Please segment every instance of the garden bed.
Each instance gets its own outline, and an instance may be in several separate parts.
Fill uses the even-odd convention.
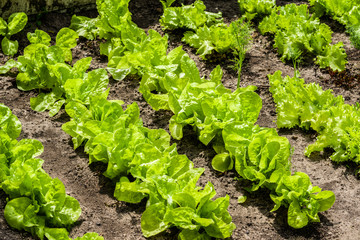
[[[316,140],[316,132],[306,132],[300,129],[286,130],[279,130],[279,134],[288,138],[294,150],[292,158],[293,171],[302,171],[309,175],[313,184],[335,193],[336,201],[331,209],[320,214],[321,223],[313,223],[300,230],[291,229],[287,223],[287,210],[282,208],[275,212],[270,212],[274,205],[267,190],[263,189],[253,193],[248,193],[243,189],[250,184],[244,181],[235,181],[236,172],[219,173],[212,169],[211,160],[215,155],[213,148],[202,145],[191,128],[184,128],[184,138],[180,141],[172,141],[178,144],[179,154],[186,154],[196,167],[206,168],[199,182],[202,187],[209,181],[213,183],[219,197],[230,195],[229,211],[237,227],[231,239],[357,239],[360,234],[360,198],[360,184],[355,174],[356,166],[338,165],[329,160],[330,152],[314,154],[309,158],[304,156],[305,147]],[[71,231],[71,236],[75,237],[89,231],[97,232],[107,240],[126,239],[144,239],[140,225],[140,218],[145,209],[145,202],[138,204],[128,204],[117,201],[112,195],[115,183],[101,175],[105,168],[101,163],[88,166],[88,157],[81,148],[74,151],[70,136],[61,130],[61,125],[70,120],[63,109],[54,117],[49,117],[47,112],[39,113],[31,110],[29,99],[37,94],[35,91],[23,92],[17,89],[15,79],[17,75],[13,72],[5,76],[0,76],[0,102],[10,107],[24,127],[20,138],[31,138],[39,140],[44,144],[45,150],[41,157],[45,160],[44,169],[53,177],[58,177],[66,187],[67,193],[79,200],[83,212],[77,224]],[[280,69],[284,74],[292,76],[294,71],[291,63],[285,64],[280,60],[272,46],[272,40],[255,30],[253,46],[247,54],[243,68],[241,86],[254,85],[258,87],[257,92],[263,100],[263,105],[258,122],[259,126],[275,128],[276,115],[275,106],[269,88],[268,75]],[[153,111],[139,92],[139,79],[127,78],[120,82],[111,80],[109,99],[122,99],[126,104],[139,103],[141,117],[146,127],[168,129],[168,123],[172,113],[168,111]],[[332,89],[336,95],[343,95],[347,103],[352,104],[359,102],[360,84],[354,84],[350,89],[334,80],[327,70],[321,70],[312,63],[302,63],[298,69],[307,83],[312,82],[318,83],[325,89]],[[13,37],[19,41],[20,55],[27,44],[26,33],[34,31],[36,27],[49,33],[54,38],[59,30],[70,25],[71,15],[56,13],[47,13],[30,21],[26,29]],[[162,7],[158,0],[137,0],[130,2],[130,10],[133,14],[133,21],[140,27],[147,29],[154,29],[162,33],[159,23],[159,18],[162,13]],[[193,49],[186,45],[182,48],[195,60],[201,75],[207,75],[219,63],[224,71],[223,85],[235,91],[237,80],[236,72],[229,66],[233,63],[227,59],[206,62],[197,57]],[[360,51],[351,46],[349,39],[340,25],[328,19],[321,19],[332,26],[334,42],[343,41],[348,58],[347,70],[349,75],[360,74]],[[89,56],[94,57],[90,69],[106,68],[107,58],[99,55],[99,43],[81,38],[73,51],[74,61]],[[235,0],[209,0],[204,2],[208,11],[216,12],[221,11],[227,22],[238,18],[238,6]],[[33,239],[29,234],[11,229],[7,224],[3,216],[3,211],[6,201],[6,195],[0,191],[0,239]],[[181,45],[181,34],[169,32],[169,50]],[[153,239],[176,239],[176,229],[157,236]],[[242,204],[236,203],[239,195],[247,195],[247,201]],[[91,17],[98,15],[94,10],[81,14]],[[0,54],[0,65],[8,58]]]

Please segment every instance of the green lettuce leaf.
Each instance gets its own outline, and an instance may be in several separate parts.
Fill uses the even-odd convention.
[[[0,16],[0,35],[5,36],[7,32],[8,26],[7,22],[2,18]]]
[[[83,237],[78,237],[73,240],[104,240],[104,238],[97,233],[91,232],[92,233],[87,233],[82,236]]]
[[[79,37],[77,33],[71,29],[67,28],[61,28],[56,37],[56,45],[62,48],[74,48],[77,44],[77,43],[76,39]]]
[[[11,14],[8,20],[8,24],[7,26],[8,30],[7,35],[10,36],[15,34],[19,32],[24,28],[27,23],[28,19],[26,14],[22,12],[18,13],[15,13]]]
[[[3,53],[6,55],[12,56],[16,54],[18,50],[18,41],[16,40],[11,40],[6,37],[4,37],[1,42],[1,45]]]
[[[73,30],[69,28],[61,28],[56,37],[56,46],[60,47],[63,50],[65,58],[65,61],[70,62],[72,61],[72,55],[71,48],[74,48],[77,44],[77,40],[79,37],[79,35]]]
[[[21,123],[16,116],[12,114],[11,110],[6,106],[2,104],[0,104],[0,127],[1,131],[4,131],[7,135],[13,139],[18,138],[21,132]]]
[[[322,55],[317,56],[316,64],[317,63],[319,64],[321,68],[324,68],[328,66],[333,70],[336,71],[341,71],[345,69],[345,66],[347,62],[346,58],[347,56],[344,49],[343,48],[343,44],[344,43],[340,42],[334,45],[328,45],[325,49],[323,55],[324,53],[323,57]]]
[[[71,21],[69,28],[72,29],[77,32],[78,35],[86,38],[89,40],[94,40],[99,35],[99,31],[96,25],[99,19],[100,18],[96,18],[92,19],[87,17],[73,15]]]
[[[49,46],[50,45],[51,37],[45,32],[41,30],[37,29],[36,29],[34,33],[30,33],[30,32],[27,33],[27,37],[30,43],[33,44],[43,44],[47,46]]]
[[[5,63],[6,64],[0,66],[0,74],[5,74],[12,69],[12,68],[17,67],[19,66],[18,62],[14,61],[16,60],[10,59]]]

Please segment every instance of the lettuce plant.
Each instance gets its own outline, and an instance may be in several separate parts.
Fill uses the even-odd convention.
[[[83,16],[79,16],[73,15],[71,21],[69,28],[72,29],[78,33],[78,35],[84,37],[89,40],[93,40],[96,39],[99,34],[99,30],[97,26],[96,26],[98,22],[99,18],[90,18]]]
[[[239,5],[241,14],[244,14],[247,20],[251,20],[255,18],[261,18],[271,14],[272,10],[276,7],[276,1],[274,0],[238,0]]]
[[[21,31],[26,26],[28,19],[26,14],[22,12],[18,13],[15,13],[11,14],[8,20],[8,24],[3,18],[0,17],[0,35],[4,36],[4,37],[1,42],[1,44],[2,50],[5,55],[9,55],[11,56],[15,55],[18,51],[18,41],[16,40],[10,40],[10,37],[15,34]]]
[[[201,0],[196,0],[193,4],[189,5],[184,5],[181,7],[169,7],[164,9],[164,12],[160,19],[160,23],[163,29],[166,30],[184,29],[195,30],[203,26],[211,26],[222,22],[222,13],[213,13],[205,11],[206,7]]]
[[[281,72],[277,71],[273,75],[269,75],[270,85],[270,89],[277,107],[278,118],[277,119],[277,124],[279,128],[292,128],[298,126],[306,130],[312,129],[318,132],[317,141],[306,148],[305,155],[309,156],[313,152],[318,151],[322,151],[326,148],[331,148],[335,151],[330,157],[333,161],[338,162],[353,161],[358,164],[360,163],[360,152],[358,147],[360,144],[360,139],[357,133],[360,128],[359,121],[360,117],[359,104],[351,105],[345,104],[342,95],[336,97],[332,94],[332,90],[328,90],[324,91],[318,84],[313,83],[309,84],[305,84],[303,79],[296,77],[291,78],[288,76],[281,78]]]
[[[166,34],[163,38],[157,31],[149,30],[147,34],[133,23],[127,25],[123,27],[128,31],[124,31],[121,38],[113,38],[111,41],[101,45],[100,48],[101,53],[108,55],[109,62],[108,63],[108,70],[116,80],[122,80],[128,75],[144,75],[148,70],[159,63],[164,55],[165,57],[168,46],[168,38]]]
[[[233,92],[223,86],[221,82],[222,75],[222,71],[219,66],[212,71],[210,80],[201,79],[197,82],[191,82],[186,85],[179,95],[171,91],[169,94],[169,104],[174,114],[170,121],[169,129],[172,135],[175,139],[182,139],[182,128],[186,125],[192,125],[199,134],[199,140],[206,145],[213,141],[217,143],[221,134],[222,129],[229,123],[233,121],[246,121],[255,123],[262,106],[262,102],[259,96],[255,93],[256,87],[252,86],[245,88],[240,88]],[[214,146],[215,150],[218,147],[216,143]]]
[[[81,213],[80,204],[76,199],[66,194],[64,185],[59,179],[50,177],[42,168],[43,160],[37,158],[43,151],[43,146],[39,141],[32,139],[24,139],[17,141],[21,131],[21,124],[17,117],[13,115],[10,109],[4,105],[0,103],[0,134],[1,138],[0,143],[0,187],[5,193],[9,195],[9,200],[6,205],[4,212],[5,218],[9,225],[15,229],[27,231],[41,239],[69,239],[67,228],[76,222]],[[86,239],[103,240],[97,233],[89,233],[77,239]]]
[[[234,122],[226,126],[222,133],[225,148],[229,153],[229,157],[235,161],[235,168],[241,177],[251,181],[253,185],[250,191],[254,191],[261,187],[265,187],[271,190],[270,198],[274,201],[275,205],[272,211],[276,211],[280,206],[284,206],[288,208],[288,225],[294,228],[300,228],[304,227],[310,222],[320,222],[318,212],[325,211],[329,209],[334,203],[335,199],[334,193],[330,191],[321,191],[321,188],[312,185],[309,178],[305,173],[299,172],[291,174],[289,158],[291,154],[291,148],[287,138],[278,136],[276,130],[271,128],[262,128],[251,123],[241,122]]]
[[[200,55],[204,60],[209,55],[215,52],[222,54],[229,52],[237,47],[237,42],[234,33],[237,30],[233,29],[237,26],[233,25],[228,26],[225,24],[218,24],[210,27],[205,26],[198,28],[195,32],[191,31],[185,32],[182,41],[188,44],[197,50],[196,54]]]

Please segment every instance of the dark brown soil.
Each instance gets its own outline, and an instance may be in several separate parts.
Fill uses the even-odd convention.
[[[200,180],[202,187],[208,180],[213,183],[219,196],[230,195],[230,205],[229,210],[237,227],[231,239],[360,239],[360,183],[355,174],[356,165],[336,165],[330,161],[328,152],[313,155],[309,158],[304,156],[304,150],[307,145],[315,141],[316,136],[314,132],[305,132],[299,129],[289,130],[279,130],[279,134],[288,138],[295,150],[292,159],[293,171],[302,171],[308,174],[314,184],[326,190],[333,190],[337,198],[333,207],[320,215],[321,223],[314,223],[300,230],[291,229],[287,224],[286,209],[270,212],[274,205],[265,189],[249,194],[243,189],[248,183],[234,180],[235,172],[220,174],[211,169],[210,162],[215,153],[211,148],[200,143],[191,128],[185,130],[183,140],[176,141],[180,153],[185,154],[194,162],[195,166],[205,168],[205,173]],[[113,197],[114,183],[102,176],[103,165],[88,165],[88,157],[83,153],[83,149],[73,150],[70,136],[62,131],[61,125],[69,120],[63,109],[56,117],[50,118],[47,113],[38,113],[30,109],[29,98],[36,95],[35,91],[23,92],[17,89],[15,81],[16,71],[9,75],[0,77],[0,102],[10,107],[24,125],[20,138],[33,138],[41,141],[46,148],[41,157],[45,160],[44,169],[53,177],[57,177],[65,184],[68,194],[78,199],[82,208],[82,214],[78,222],[71,230],[71,237],[77,237],[88,231],[96,231],[108,240],[118,240],[143,239],[140,226],[140,218],[146,204],[126,204],[118,201]],[[258,87],[257,92],[263,100],[263,107],[258,122],[260,126],[275,127],[276,118],[275,105],[269,90],[269,83],[266,76],[280,70],[285,74],[293,75],[293,68],[291,64],[281,62],[272,46],[271,37],[262,36],[255,30],[253,47],[247,54],[242,74],[241,86],[254,85]],[[121,82],[111,81],[110,99],[123,99],[127,105],[135,101],[140,105],[142,119],[147,127],[168,129],[168,121],[172,114],[167,111],[153,111],[138,92],[139,83],[138,79],[128,78]],[[359,101],[359,84],[354,84],[349,88],[337,83],[327,70],[321,70],[311,62],[301,64],[299,69],[306,82],[317,82],[326,89],[333,89],[334,93],[343,95],[348,103],[352,104]],[[130,2],[134,21],[141,27],[161,31],[158,21],[162,11],[159,0],[138,0]],[[52,13],[39,16],[31,21],[25,31],[14,37],[19,40],[21,50],[27,45],[26,32],[32,31],[37,27],[36,22],[40,23],[39,28],[48,32],[54,37],[60,28],[69,26],[71,15]],[[349,61],[347,74],[355,75],[360,73],[360,51],[352,47],[343,27],[329,19],[324,19],[334,29],[333,40],[344,42]],[[98,43],[80,39],[79,44],[73,51],[76,60],[88,56],[93,56],[92,68],[106,67],[106,58],[99,56]],[[3,216],[3,211],[6,201],[6,195],[0,190],[0,240],[34,239],[27,233],[11,229],[7,224]],[[228,22],[238,17],[238,6],[235,0],[204,0],[209,11],[221,11]],[[236,73],[231,69],[229,60],[219,61],[224,71],[223,84],[234,91],[237,81]],[[217,63],[210,63],[200,60],[188,46],[183,47],[196,62],[202,75],[208,75]],[[170,50],[181,44],[180,35],[170,33]],[[159,236],[153,239],[176,239],[175,231]],[[247,195],[247,201],[243,204],[237,204],[237,197],[241,195]],[[94,17],[97,12],[87,12],[83,15]],[[7,58],[0,54],[1,65]],[[279,1],[280,5],[287,1]]]

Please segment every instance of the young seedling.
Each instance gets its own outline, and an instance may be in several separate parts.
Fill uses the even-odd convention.
[[[243,19],[239,19],[239,20],[232,22],[230,26],[232,29],[233,34],[235,41],[235,47],[233,52],[235,56],[234,62],[235,62],[234,68],[237,72],[238,75],[237,88],[239,88],[241,76],[241,72],[243,61],[244,61],[246,52],[250,49],[252,41],[252,36],[253,30],[250,25],[250,23],[246,22],[245,23]]]
[[[22,13],[15,13],[10,16],[8,20],[8,23],[3,19],[0,16],[0,35],[4,36],[4,37],[1,42],[1,44],[2,50],[5,55],[9,55],[12,56],[16,54],[18,50],[18,41],[14,40],[14,41],[10,40],[10,37],[15,34],[21,31],[25,26],[28,20],[27,16],[25,13],[21,12]]]

